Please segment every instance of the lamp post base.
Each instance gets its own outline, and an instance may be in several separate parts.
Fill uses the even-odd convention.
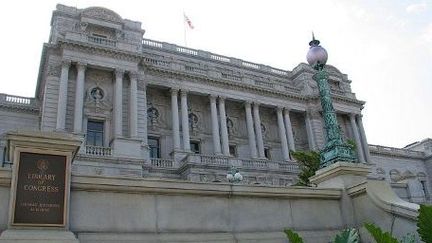
[[[338,161],[351,162],[358,162],[354,154],[352,147],[346,144],[333,144],[333,145],[326,147],[321,151],[320,152],[320,168],[323,168],[328,166]]]

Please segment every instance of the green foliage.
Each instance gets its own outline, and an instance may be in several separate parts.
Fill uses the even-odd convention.
[[[336,235],[336,237],[334,241],[334,243],[358,243],[359,241],[359,236],[357,230],[354,228],[350,228],[352,229],[347,229],[343,230],[340,234]]]
[[[415,234],[409,233],[407,235],[403,237],[400,241],[400,243],[416,243],[417,241],[416,242],[416,238]]]
[[[297,233],[290,229],[285,229],[284,231],[288,238],[290,243],[303,243],[303,240]]]
[[[389,232],[384,232],[378,227],[372,223],[365,223],[364,226],[373,237],[377,243],[398,243],[398,240],[392,236]]]
[[[421,240],[425,242],[426,243],[432,243],[432,206],[422,205],[420,205],[418,220],[417,225],[417,231],[420,236]]]
[[[298,174],[299,180],[296,185],[303,186],[311,186],[309,179],[310,177],[314,175],[317,170],[319,169],[320,161],[320,156],[318,152],[312,151],[291,151],[292,156],[298,161],[301,172]]]
[[[355,141],[351,139],[349,139],[345,142],[355,151],[357,150],[357,145]]]

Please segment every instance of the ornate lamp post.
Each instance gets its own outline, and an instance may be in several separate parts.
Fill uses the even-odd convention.
[[[228,181],[232,183],[238,183],[242,181],[243,180],[243,176],[240,174],[239,170],[233,167],[232,167],[230,171],[228,171],[227,176],[226,175]]]
[[[327,61],[328,57],[327,51],[319,45],[320,41],[315,39],[314,34],[312,40],[309,44],[310,48],[307,54],[307,61],[317,72],[312,78],[317,82],[318,86],[321,104],[323,112],[323,118],[324,118],[327,141],[324,147],[320,152],[320,167],[322,168],[338,161],[353,162],[357,162],[354,152],[351,146],[345,143],[342,138],[340,132],[340,128],[338,124],[336,115],[333,106],[330,94],[330,90],[328,82],[328,75],[324,69],[324,67]]]

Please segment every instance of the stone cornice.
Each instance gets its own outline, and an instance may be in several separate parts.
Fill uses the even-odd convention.
[[[40,108],[38,107],[33,107],[16,105],[6,104],[1,104],[0,102],[0,109],[7,110],[11,111],[20,112],[30,113],[39,114],[40,110]]]
[[[141,59],[141,55],[138,53],[129,52],[121,50],[108,47],[105,47],[85,42],[80,41],[66,40],[59,40],[59,46],[63,48],[68,47],[66,48],[71,48],[73,50],[79,50],[96,54],[112,57],[117,59],[129,61],[139,63]]]
[[[176,71],[169,69],[165,69],[154,67],[147,66],[147,74],[151,74],[158,75],[162,74],[169,75],[173,75],[176,77],[180,77],[192,82],[200,82],[212,85],[213,86],[221,87],[231,89],[235,88],[236,90],[247,91],[252,91],[255,93],[266,95],[271,95],[274,97],[278,97],[291,98],[295,100],[301,100],[306,101],[306,97],[297,94],[280,92],[275,90],[267,89],[259,87],[252,85],[247,86],[246,84],[242,83],[237,83],[230,81],[222,79],[217,79],[206,76],[200,76],[182,72],[180,71]]]
[[[306,96],[298,94],[287,92],[282,92],[277,90],[271,89],[249,84],[235,82],[219,78],[213,78],[208,76],[200,75],[195,75],[193,74],[175,70],[162,68],[161,67],[147,66],[147,74],[163,76],[159,74],[172,75],[186,79],[193,82],[200,82],[223,88],[231,89],[235,88],[236,90],[252,92],[257,94],[268,95],[279,98],[290,98],[294,100],[302,101],[313,100],[319,100],[319,96]],[[353,99],[333,94],[332,98],[337,101],[346,103],[351,104],[364,105],[366,102]]]
[[[203,183],[191,182],[179,180],[140,178],[110,177],[96,176],[72,175],[72,190],[81,191],[106,191],[120,193],[141,193],[164,194],[200,195],[205,196],[210,195],[214,196],[229,197],[234,196],[274,198],[315,198],[339,200],[341,196],[342,191],[338,189],[325,189],[319,188],[297,187],[254,186],[240,185],[225,183]]]
[[[75,160],[79,161],[83,161],[102,162],[107,162],[117,164],[135,164],[144,165],[145,163],[145,161],[144,160],[128,158],[120,157],[106,156],[108,157],[98,156],[93,156],[79,153],[79,154],[76,155]]]
[[[419,159],[424,160],[425,156],[424,152],[410,150],[408,149],[403,149],[388,147],[376,145],[370,145],[369,143],[369,149],[371,154],[379,155],[383,155],[393,157],[398,157],[415,159]]]

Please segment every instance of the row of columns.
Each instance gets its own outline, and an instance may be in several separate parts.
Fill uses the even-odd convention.
[[[211,117],[214,151],[215,154],[229,155],[229,142],[227,125],[226,121],[225,98],[209,95],[210,103]],[[246,101],[245,104],[246,122],[251,158],[265,158],[264,146],[259,109],[259,104]],[[295,147],[290,117],[288,108],[277,107],[276,110],[279,133],[281,141],[283,160],[289,160],[289,150],[295,151]],[[77,71],[75,96],[74,119],[74,124],[73,128],[75,133],[82,133],[84,90],[86,64],[82,63],[76,63]],[[122,97],[124,70],[116,69],[115,72],[113,108],[114,132],[114,137],[122,137]],[[68,82],[68,75],[71,61],[63,61],[61,71],[59,86],[59,93],[56,129],[65,131],[66,109]],[[361,117],[354,114],[349,115],[354,137],[357,147],[358,158],[360,162],[370,161],[370,155]],[[138,136],[138,128],[137,83],[137,74],[130,71],[129,102],[129,119],[130,137],[135,138]],[[187,90],[180,90],[183,151],[190,151],[189,119],[188,115]],[[179,89],[171,89],[171,107],[172,113],[174,150],[181,150],[180,141],[179,116],[178,97]],[[305,121],[308,140],[309,145],[312,150],[317,148],[313,134],[312,122],[309,112],[307,112]],[[147,132],[144,128],[144,140],[147,141]],[[145,117],[144,121],[147,121],[146,117],[147,109],[145,103]],[[144,87],[144,97],[146,91]]]
[[[366,137],[362,121],[362,115],[351,114],[349,115],[353,133],[355,144],[356,142],[357,149],[356,149],[359,162],[363,163],[367,162],[371,162],[370,151],[369,153],[369,148]]]
[[[73,130],[76,133],[82,133],[83,125],[82,123],[83,119],[83,108],[85,89],[85,73],[87,65],[79,62],[76,64],[77,72],[75,90],[74,117]],[[69,70],[71,65],[70,61],[65,60],[62,63],[59,86],[59,91],[57,113],[56,130],[65,131],[67,98],[68,88]],[[115,138],[123,136],[122,131],[123,121],[122,117],[123,79],[125,71],[117,68],[115,71],[113,107],[113,117],[114,125],[113,123],[114,136]],[[137,73],[133,72],[129,72],[130,83],[129,88],[129,128],[130,132],[129,136],[132,138],[138,137],[138,120],[137,113],[138,115],[137,96]],[[146,141],[147,135],[145,131],[144,137]],[[147,111],[145,107],[145,114]]]

